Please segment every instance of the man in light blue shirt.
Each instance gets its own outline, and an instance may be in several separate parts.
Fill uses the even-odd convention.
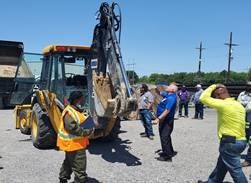
[[[196,84],[196,91],[193,97],[192,96],[192,100],[195,105],[195,114],[193,119],[203,119],[204,115],[203,117],[204,113],[204,109],[203,109],[204,107],[202,103],[201,103],[199,99],[203,91],[202,87],[199,83],[197,86]]]

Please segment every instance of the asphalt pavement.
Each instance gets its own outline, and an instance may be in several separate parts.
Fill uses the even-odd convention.
[[[157,126],[154,126],[154,130],[155,136],[154,140],[140,137],[139,133],[143,132],[142,124],[138,121],[123,121],[120,136],[116,141],[110,143],[97,141],[92,142],[87,152],[87,172],[91,183],[96,183],[100,182],[109,183],[125,183],[129,182],[146,183],[196,183],[198,179],[206,180],[208,176],[215,166],[218,154],[218,141],[216,133],[216,112],[211,109],[205,109],[205,120],[197,120],[191,119],[194,111],[190,109],[190,118],[181,118],[175,121],[175,125],[172,137],[174,147],[178,154],[174,157],[172,162],[161,162],[157,161],[155,151],[160,149],[160,145]],[[64,157],[64,153],[59,151],[51,150],[39,150],[33,147],[30,136],[22,135],[19,130],[14,129],[14,114],[12,110],[0,110],[0,153],[0,167],[4,167],[0,171],[0,183],[57,183],[59,170]],[[249,176],[251,168],[244,168],[245,176]],[[233,182],[228,174],[225,181]]]

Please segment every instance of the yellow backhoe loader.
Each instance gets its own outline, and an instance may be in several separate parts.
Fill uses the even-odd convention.
[[[136,100],[132,95],[130,85],[128,81],[123,63],[118,40],[117,39],[117,32],[120,32],[121,15],[115,15],[115,9],[118,5],[114,2],[111,6],[106,3],[102,3],[99,12],[99,23],[95,26],[92,46],[86,46],[56,45],[50,45],[43,50],[42,58],[42,68],[40,77],[37,82],[30,82],[29,78],[15,78],[16,83],[11,102],[16,105],[15,112],[16,128],[25,134],[31,134],[33,144],[36,148],[43,149],[55,148],[56,144],[57,133],[60,123],[61,112],[67,104],[67,99],[72,91],[80,91],[85,95],[84,111],[93,117],[97,127],[91,138],[100,138],[113,139],[117,137],[120,126],[120,119],[127,113],[136,109]]]

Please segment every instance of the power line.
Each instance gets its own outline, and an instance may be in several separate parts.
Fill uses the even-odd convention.
[[[226,82],[228,83],[230,80],[230,68],[231,62],[233,59],[232,54],[233,50],[232,47],[235,46],[240,46],[237,44],[232,43],[232,32],[230,32],[230,38],[229,43],[225,43],[224,45],[227,45],[229,47],[228,56],[228,68]]]

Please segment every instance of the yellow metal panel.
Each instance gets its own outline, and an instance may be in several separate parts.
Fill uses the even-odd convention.
[[[46,96],[48,98],[50,103],[46,103],[46,104],[48,115],[50,119],[52,125],[56,133],[57,133],[60,126],[61,112],[58,107],[55,101],[56,97],[57,96],[53,93],[47,91],[43,91],[44,96]]]

